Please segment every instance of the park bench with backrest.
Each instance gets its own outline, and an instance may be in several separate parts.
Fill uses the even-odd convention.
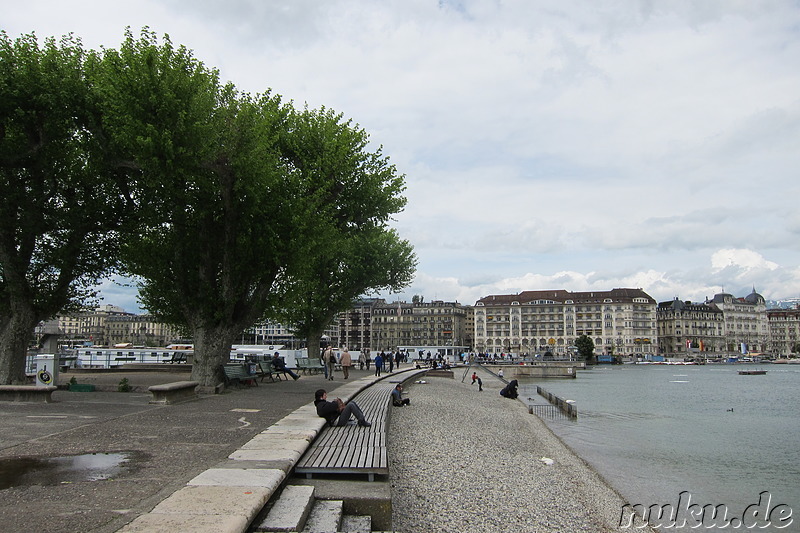
[[[241,386],[242,384],[257,385],[256,375],[250,373],[248,368],[243,363],[231,363],[229,364],[223,365],[223,369],[225,376],[227,385],[234,385]]]
[[[307,375],[314,374],[321,372],[323,368],[321,360],[318,358],[312,358],[305,357],[296,359],[297,363],[296,362],[297,367],[302,373]]]
[[[282,373],[285,379],[286,377],[286,372],[276,370],[273,365],[271,360],[266,361],[259,362],[261,382],[263,382],[264,378],[267,377],[274,383],[276,377],[280,382]]]

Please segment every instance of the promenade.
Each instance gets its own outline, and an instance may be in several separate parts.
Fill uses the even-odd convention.
[[[62,374],[59,381],[65,383],[74,375],[79,382],[113,390],[124,376],[134,392],[55,392],[53,404],[0,402],[0,465],[8,459],[122,452],[132,454],[127,469],[107,480],[93,481],[78,478],[52,482],[30,462],[20,471],[0,470],[0,480],[14,484],[0,491],[0,530],[7,532],[114,532],[151,509],[203,472],[218,465],[246,442],[300,407],[310,405],[315,389],[326,388],[335,397],[337,387],[373,373],[354,369],[349,380],[326,381],[321,374],[234,390],[220,395],[201,395],[199,400],[166,406],[149,404],[147,386],[189,379],[186,372]],[[428,377],[425,384],[409,386],[412,407],[394,410],[389,431],[391,481],[396,530],[404,532],[445,531],[611,531],[623,501],[519,402],[502,399],[497,393],[501,384],[487,373],[483,374],[485,392],[460,380],[463,370],[455,369],[456,379]],[[544,454],[556,461],[548,466],[539,460]]]
[[[134,392],[74,392],[59,390],[53,393],[54,404],[0,402],[0,460],[24,457],[57,457],[110,452],[133,452],[130,469],[105,481],[75,481],[53,484],[39,484],[44,472],[33,472],[22,484],[0,490],[0,532],[114,532],[138,516],[145,513],[200,473],[214,467],[252,438],[299,407],[311,404],[315,390],[322,387],[330,390],[373,372],[354,370],[345,382],[337,372],[335,381],[325,381],[322,375],[304,376],[299,380],[269,382],[216,395],[201,395],[198,400],[167,406],[149,404],[148,386],[189,379],[189,372],[158,372],[62,373],[58,383],[66,383],[74,375],[80,384],[94,384],[100,388],[115,390],[122,377],[127,378]],[[9,470],[5,461],[6,468],[0,471],[0,481],[18,478],[25,472]]]
[[[455,368],[454,379],[425,377],[425,384],[414,384],[407,388],[411,406],[393,410],[389,432],[394,528],[405,533],[531,533],[561,533],[629,531],[618,527],[624,501],[595,471],[558,439],[538,417],[529,413],[523,401],[505,399],[498,394],[502,384],[499,379],[483,370],[476,370],[483,382],[483,391],[470,383],[471,368],[463,382],[464,368]],[[544,398],[535,398],[536,403],[545,403]],[[634,531],[654,531],[646,527]]]

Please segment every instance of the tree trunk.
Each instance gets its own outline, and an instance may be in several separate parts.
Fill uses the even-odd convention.
[[[198,327],[193,330],[194,350],[194,357],[191,376],[193,380],[198,381],[202,387],[214,387],[226,380],[222,366],[229,362],[231,346],[235,338],[240,332],[239,330],[232,331],[225,328]]]
[[[321,358],[321,344],[322,332],[309,332],[306,339],[307,345],[307,356],[310,358]]]
[[[33,310],[26,306],[12,303],[10,315],[0,320],[0,384],[25,384],[27,380],[25,374],[25,366],[28,344],[38,321]]]

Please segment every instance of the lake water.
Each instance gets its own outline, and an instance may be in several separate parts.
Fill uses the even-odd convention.
[[[652,505],[679,504],[679,494],[687,490],[692,503],[726,506],[732,516],[740,515],[750,505],[759,503],[760,493],[767,490],[771,496],[770,508],[782,503],[796,512],[791,525],[778,531],[800,531],[800,367],[785,365],[739,365],[690,366],[634,365],[599,366],[580,372],[575,380],[542,379],[520,383],[520,398],[535,398],[535,403],[547,403],[535,393],[537,384],[561,398],[574,400],[578,407],[578,420],[544,418],[556,434],[590,464],[632,504]],[[738,370],[758,368],[768,370],[767,375],[739,375]]]

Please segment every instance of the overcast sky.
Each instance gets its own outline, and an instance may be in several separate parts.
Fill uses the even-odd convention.
[[[195,51],[195,55],[245,92],[262,92],[269,88],[300,106],[331,107],[360,124],[406,177],[408,205],[394,225],[415,247],[420,262],[414,283],[401,295],[386,295],[390,301],[414,296],[473,304],[482,296],[543,289],[608,290],[617,287],[640,287],[659,301],[674,299],[701,301],[723,290],[743,297],[754,289],[769,299],[800,296],[800,175],[800,5],[797,1],[703,0],[624,1],[436,0],[355,1],[261,0],[2,1],[2,26],[12,37],[34,30],[40,38],[75,32],[88,48],[118,47],[127,25],[137,32],[144,25]],[[107,283],[104,302],[137,311],[133,291]]]

